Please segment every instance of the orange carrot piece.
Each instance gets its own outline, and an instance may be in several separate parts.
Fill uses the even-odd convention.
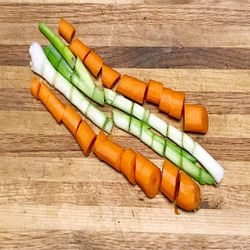
[[[130,182],[130,183],[134,185],[136,184],[135,177],[135,166],[136,154],[132,149],[128,148],[129,149],[125,149],[124,153],[122,154],[120,166],[122,172],[127,178]]]
[[[91,49],[91,51],[84,60],[84,63],[85,65],[93,75],[97,78],[98,75],[101,70],[101,69],[103,65],[103,59],[93,51]]]
[[[172,90],[168,88],[163,88],[162,94],[159,105],[159,110],[163,112],[168,114],[170,109],[170,97],[172,94]]]
[[[46,106],[49,111],[58,123],[62,122],[61,121],[66,107],[65,106],[54,94],[51,94],[48,99],[46,103]]]
[[[177,205],[185,210],[190,211],[198,209],[200,205],[200,189],[197,183],[189,176],[185,173],[184,172],[180,172],[180,183],[178,195],[176,201],[176,203]]]
[[[89,48],[83,43],[78,39],[75,39],[69,46],[69,48],[73,54],[81,59],[81,61],[85,61],[84,60],[89,53],[90,53],[91,49]]]
[[[76,139],[83,151],[86,156],[89,155],[92,149],[94,143],[96,139],[96,134],[85,120],[82,120],[76,132]]]
[[[205,107],[201,105],[189,104],[185,104],[184,107],[184,119],[183,123],[184,131],[200,133],[206,133],[208,129],[208,115],[207,111]]]
[[[143,103],[145,99],[147,88],[147,83],[146,83],[135,78],[127,75],[123,75],[117,85],[116,91],[131,99],[132,100],[141,104],[143,104]]]
[[[177,181],[179,172],[179,169],[173,164],[170,161],[166,160],[165,159],[162,172],[161,191],[172,203],[175,199],[177,185]]]
[[[106,137],[106,139],[103,137],[101,136],[98,138],[98,136],[96,142],[94,143],[93,150],[94,154],[101,160],[107,163],[115,169],[120,172],[121,170],[120,168],[121,158],[124,151],[124,148],[114,142],[113,142]]]
[[[75,135],[79,125],[81,121],[82,120],[80,116],[71,106],[67,105],[66,106],[65,110],[63,114],[62,121],[65,125],[70,131],[73,135]]]
[[[70,23],[65,20],[66,19],[61,18],[59,22],[59,26],[58,31],[61,36],[69,43],[71,42],[73,37],[75,33],[75,29]]]
[[[102,82],[105,87],[109,88],[113,88],[113,87],[115,84],[120,78],[121,74],[112,68],[104,64],[103,63],[102,70]]]
[[[152,80],[150,80],[148,84],[147,96],[146,97],[147,102],[153,103],[158,105],[160,102],[164,86],[163,83]]]
[[[32,78],[31,92],[33,96],[37,99],[39,99],[39,93],[41,85],[41,84],[38,79],[34,78]]]
[[[107,140],[107,135],[102,131],[100,131],[97,136],[93,146],[93,150],[94,152],[96,151],[97,153],[97,148],[101,147],[103,141]]]
[[[153,163],[148,159],[142,155],[138,153],[136,155],[136,159],[135,176],[136,182],[142,189],[146,194],[148,197],[152,198],[156,196],[159,192],[160,191],[161,177],[161,172],[159,168]]]
[[[172,117],[177,118],[175,119],[180,119],[182,115],[183,107],[185,96],[186,95],[182,92],[176,91],[172,91],[172,95],[170,97],[170,107],[169,112],[168,114]]]
[[[40,88],[39,94],[38,96],[42,103],[46,106],[46,103],[49,97],[52,93],[51,92],[47,86],[45,84],[41,83]]]

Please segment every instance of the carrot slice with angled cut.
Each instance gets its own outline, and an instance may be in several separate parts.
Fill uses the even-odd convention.
[[[185,104],[184,107],[184,131],[200,133],[206,133],[208,129],[208,115],[207,111],[205,107],[201,105],[189,104]]]
[[[160,102],[162,94],[164,87],[163,83],[152,80],[150,80],[148,84],[147,96],[146,97],[147,102],[153,103],[158,105]]]
[[[93,149],[93,151],[98,158],[103,161],[107,163],[111,166],[118,171],[121,171],[120,167],[121,159],[122,155],[124,151],[124,148],[114,142],[113,142],[106,137],[106,140],[104,137],[100,136],[99,136],[94,144]]]
[[[163,112],[168,114],[170,109],[170,97],[172,94],[172,90],[168,88],[164,88],[162,92],[162,94],[159,105],[159,110]]]
[[[99,72],[100,72],[103,65],[103,59],[92,50],[87,56],[84,60],[84,63],[91,73],[96,77],[98,76]]]
[[[148,197],[152,198],[156,196],[159,192],[160,191],[161,177],[161,172],[159,168],[153,163],[148,159],[142,155],[138,153],[136,155],[136,159],[135,176],[136,182],[142,189],[146,194]]]
[[[88,47],[78,39],[75,39],[69,46],[69,48],[73,54],[81,59],[81,61],[85,61],[84,60],[89,53],[90,53],[91,49]]]
[[[51,94],[48,99],[46,103],[46,106],[49,111],[58,123],[60,123],[62,119],[64,112],[66,108],[64,104],[53,94]]]
[[[65,110],[63,114],[62,121],[65,125],[70,131],[73,135],[75,135],[78,127],[81,121],[82,120],[80,116],[71,106],[67,105],[66,106]]]
[[[102,70],[102,82],[105,87],[109,88],[113,88],[113,87],[115,84],[119,79],[121,75],[121,74],[112,68],[104,64],[103,63]]]
[[[130,182],[131,183],[135,185],[136,184],[135,177],[135,166],[136,154],[132,149],[128,148],[129,149],[125,149],[124,153],[122,154],[120,167],[122,172],[127,178]]]
[[[75,28],[67,21],[63,18],[61,18],[59,22],[59,24],[58,33],[69,43],[70,43],[75,33]]]
[[[39,99],[39,93],[41,85],[41,84],[38,79],[34,78],[32,78],[31,92],[33,96],[37,99]]]
[[[179,170],[176,166],[169,161],[165,159],[162,172],[161,191],[169,200],[173,202],[174,201],[176,197],[175,196],[176,192],[177,182]]]
[[[189,176],[185,173],[181,171],[180,174],[180,183],[178,195],[176,199],[176,204],[180,207],[187,211],[197,210],[199,208],[200,204],[200,189],[197,183]]]
[[[46,103],[49,97],[52,93],[51,92],[47,86],[45,84],[41,83],[40,88],[39,94],[39,98],[44,105],[46,106]]]
[[[89,125],[85,120],[82,120],[76,132],[76,139],[83,151],[86,156],[90,154],[91,150],[96,138],[96,134],[95,133]]]
[[[172,95],[170,97],[170,107],[169,112],[168,114],[172,117],[177,118],[175,119],[180,119],[182,115],[183,107],[185,96],[186,95],[182,92],[176,91],[172,91]]]
[[[127,75],[123,75],[117,85],[116,91],[122,94],[128,98],[138,103],[143,104],[143,103],[145,99],[147,88],[147,83],[146,83],[135,78]]]

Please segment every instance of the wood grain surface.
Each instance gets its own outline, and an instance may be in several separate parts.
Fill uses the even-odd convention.
[[[0,0],[0,195],[0,249],[193,249],[250,249],[250,1],[208,0],[120,0],[74,0],[6,1]],[[219,187],[201,186],[201,209],[195,213],[187,213],[182,210],[179,216],[174,213],[174,207],[161,193],[153,199],[148,199],[139,187],[132,187],[124,177],[99,160],[92,154],[87,159],[82,153],[79,146],[65,127],[57,124],[43,106],[31,96],[29,89],[32,73],[29,67],[29,60],[28,48],[32,41],[38,41],[44,45],[46,41],[37,29],[37,23],[42,20],[56,30],[59,17],[68,18],[77,28],[77,36],[102,55],[106,63],[116,68],[122,73],[130,74],[143,80],[155,79],[174,89],[186,91],[186,102],[206,104],[209,115],[209,131],[205,136],[191,135],[199,142],[225,167],[225,176]],[[114,129],[112,133],[116,141],[142,152],[161,168],[163,160],[150,149],[133,137],[118,129]],[[182,124],[159,113],[156,107],[146,103],[146,107],[182,130]],[[60,99],[67,102],[63,96],[53,90]],[[111,108],[105,107],[105,111],[109,112]]]

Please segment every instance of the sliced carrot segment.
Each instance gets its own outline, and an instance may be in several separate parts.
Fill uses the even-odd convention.
[[[184,126],[184,131],[200,133],[206,133],[208,129],[208,115],[207,111],[205,107],[201,105],[189,104],[185,104],[184,107],[184,121],[183,128]]]
[[[170,97],[172,94],[172,90],[168,88],[163,88],[162,94],[159,105],[159,110],[163,112],[168,114],[170,109]]]
[[[32,78],[31,92],[33,96],[37,99],[39,99],[39,93],[41,85],[41,84],[38,79],[34,78]]]
[[[58,31],[61,36],[69,43],[70,43],[75,33],[75,29],[70,23],[65,20],[66,19],[61,18],[59,22],[59,26]]]
[[[81,61],[85,61],[84,60],[89,53],[90,53],[91,49],[89,48],[83,43],[78,39],[75,39],[69,46],[69,48],[73,54],[81,59]]]
[[[80,116],[71,106],[67,105],[66,106],[65,110],[63,114],[62,121],[65,125],[70,131],[73,135],[75,135],[78,127],[81,121],[82,120]]]
[[[46,103],[49,97],[52,93],[51,92],[47,86],[45,84],[41,83],[40,88],[39,94],[39,98],[44,105],[46,106]]]
[[[89,125],[85,120],[82,120],[76,132],[76,139],[83,151],[86,156],[90,154],[91,150],[96,138],[96,134],[95,133]]]
[[[158,105],[160,102],[164,86],[163,83],[152,80],[150,80],[148,84],[147,96],[146,97],[147,102],[153,103]]]
[[[121,74],[112,68],[104,64],[103,63],[102,70],[102,82],[105,87],[109,88],[113,88],[113,87],[115,84],[119,79],[121,75]]]
[[[91,51],[84,60],[84,63],[91,73],[96,77],[98,76],[99,72],[100,72],[103,65],[103,59],[93,51]]]
[[[152,198],[156,196],[159,192],[160,191],[161,177],[161,172],[159,168],[153,163],[141,154],[137,153],[136,155],[136,159],[135,176],[136,182],[142,189],[146,194],[148,197]]]
[[[58,123],[62,122],[61,121],[66,107],[65,106],[54,94],[51,94],[48,99],[46,103],[46,106],[49,111]]]
[[[179,171],[179,169],[173,164],[170,161],[166,160],[165,159],[162,172],[161,191],[169,200],[173,202],[175,199],[177,179]]]
[[[136,154],[132,149],[128,148],[129,149],[125,149],[124,153],[122,154],[120,167],[122,172],[127,178],[130,182],[131,183],[135,185],[136,184],[135,177],[135,166]]]
[[[175,119],[180,119],[182,115],[183,106],[184,102],[185,94],[182,92],[176,91],[172,91],[172,95],[170,97],[170,107],[169,112],[168,114],[172,117],[177,118]]]
[[[143,103],[145,99],[147,88],[147,83],[146,83],[135,78],[127,75],[123,75],[117,85],[116,91],[131,99],[132,100],[141,104],[143,104]]]
[[[190,211],[198,209],[200,205],[200,189],[197,183],[189,176],[185,173],[181,171],[180,174],[180,183],[179,192],[176,200],[176,204],[180,207],[187,211]]]
[[[107,163],[111,166],[118,171],[121,171],[120,167],[121,159],[122,155],[124,151],[124,148],[117,144],[111,141],[107,138],[105,140],[105,138],[101,136],[95,141],[98,143],[94,143],[93,150],[93,151],[98,158],[103,161]],[[100,140],[98,141],[97,141],[98,139]]]

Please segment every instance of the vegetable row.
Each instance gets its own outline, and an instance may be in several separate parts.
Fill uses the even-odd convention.
[[[115,142],[101,131],[97,136],[88,123],[80,117],[80,115],[69,105],[63,104],[49,89],[46,85],[34,78],[32,81],[31,91],[35,98],[39,99],[45,106],[58,123],[63,123],[73,135],[76,139],[86,156],[89,155],[92,150],[97,157],[108,164],[116,170],[122,173],[132,185],[138,184],[148,197],[153,198],[160,192],[161,192],[171,201],[176,203],[177,205],[185,210],[190,211],[198,209],[200,202],[200,189],[196,182],[170,162],[165,160],[162,173],[156,165],[144,156],[130,148],[125,148]]]

